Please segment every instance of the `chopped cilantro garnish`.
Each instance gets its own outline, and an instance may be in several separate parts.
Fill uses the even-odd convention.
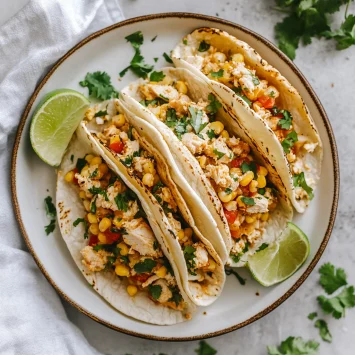
[[[198,50],[199,52],[203,52],[207,51],[210,47],[210,44],[209,44],[203,40],[203,41],[200,42]]]
[[[74,161],[74,157],[73,153],[70,157],[71,162],[73,162]]]
[[[187,45],[188,43],[186,39],[182,39],[184,40],[182,41],[184,45]]]
[[[305,179],[304,172],[299,173],[301,174],[297,174],[293,175],[293,182],[295,187],[300,187],[304,189],[308,195],[310,199],[313,199],[314,195],[313,193],[313,189],[309,186],[308,185]]]
[[[196,249],[192,246],[188,245],[189,246],[185,246],[183,253],[184,253],[184,256],[188,270],[191,275],[196,275],[196,273],[192,272],[196,265],[195,260],[195,256]]]
[[[96,198],[91,202],[90,211],[91,213],[95,214],[96,212]]]
[[[158,72],[157,71],[153,71],[150,75],[150,81],[154,82],[158,82],[162,81],[165,77],[165,75],[162,71]]]
[[[151,295],[154,300],[158,300],[161,295],[162,291],[162,287],[159,285],[149,285],[149,291]]]
[[[210,138],[208,139],[212,139],[216,137],[216,134],[215,133],[212,129],[207,131],[207,136]]]
[[[127,195],[126,191],[122,193],[117,195],[114,199],[117,206],[118,210],[126,212],[128,211],[128,207],[129,199]]]
[[[243,173],[244,174],[249,171],[252,171],[254,174],[254,178],[256,178],[257,174],[257,167],[254,161],[252,161],[249,163],[245,162],[247,161],[242,161],[244,162],[241,165],[241,169]]]
[[[188,123],[186,117],[184,117],[180,119],[175,127],[175,131],[178,138],[181,140],[182,135],[187,132],[187,127]]]
[[[156,39],[158,35],[154,36],[151,40],[151,42],[154,42]]]
[[[319,334],[320,336],[323,340],[324,341],[331,343],[332,341],[332,336],[329,330],[327,323],[322,319],[318,319],[315,323],[314,326],[319,329]]]
[[[154,62],[156,62],[160,59],[156,57],[155,57],[153,58]]]
[[[241,87],[236,87],[238,88],[232,88],[232,89],[236,94],[238,96],[246,102],[248,106],[251,106],[252,102],[246,97],[248,96],[243,95],[243,92]]]
[[[225,154],[226,153],[223,153],[217,150],[218,149],[213,149],[213,152],[216,156],[217,154],[218,159],[217,160],[221,159]]]
[[[263,243],[263,245],[262,243],[256,251],[257,252],[259,252],[267,248],[268,248],[269,244],[267,243]]]
[[[251,75],[253,84],[256,86],[260,84],[260,80],[259,82],[258,76],[257,78],[251,71],[250,74]]]
[[[98,168],[96,168],[89,176],[89,178],[94,178],[98,176]]]
[[[317,312],[314,312],[310,313],[307,317],[308,319],[313,320],[318,316]]]
[[[113,97],[118,97],[118,93],[111,83],[111,79],[109,75],[105,72],[98,71],[93,73],[87,73],[84,80],[78,83],[83,87],[87,87],[89,91],[89,95],[95,98],[102,100],[107,100]]]
[[[291,132],[287,134],[286,138],[281,142],[281,144],[286,154],[290,153],[290,149],[293,147],[294,143],[298,141],[298,137],[296,132],[295,131],[291,131]]]
[[[169,102],[169,98],[164,96],[164,95],[161,94],[158,96],[166,102]]]
[[[168,127],[172,128],[175,127],[178,121],[176,113],[176,110],[172,108],[168,108],[166,115],[166,118],[165,123]]]
[[[212,347],[205,341],[204,340],[199,342],[199,348],[194,351],[198,354],[196,355],[213,355],[217,354],[217,351]]]
[[[238,272],[231,268],[225,268],[225,271],[226,275],[234,275],[237,279],[241,285],[245,285],[246,281],[246,279],[242,278],[239,274]]]
[[[269,355],[319,355],[318,349],[320,344],[316,341],[312,340],[306,342],[300,337],[293,337],[292,336],[283,341],[279,347],[273,346],[267,346],[268,354]]]
[[[215,78],[219,78],[223,77],[224,71],[225,70],[221,69],[216,72],[210,72],[211,77]]]
[[[209,104],[206,108],[209,114],[216,114],[218,111],[222,106],[222,104],[216,99],[215,95],[214,95],[210,93],[208,96]]]
[[[73,222],[73,226],[75,227],[77,226],[81,223],[85,224],[84,225],[85,231],[84,235],[84,239],[87,239],[88,237],[88,230],[89,226],[87,222],[84,218],[78,218]]]
[[[91,194],[95,195],[99,194],[104,196],[105,200],[105,201],[109,201],[109,199],[107,195],[107,191],[106,190],[99,187],[92,186],[92,187],[88,189]]]
[[[139,48],[143,43],[144,39],[143,35],[141,31],[137,31],[125,37],[126,41],[131,43],[134,48]]]
[[[278,121],[277,125],[282,129],[284,129],[289,130],[292,124],[292,122],[293,118],[290,112],[286,110],[279,110],[279,114],[280,113],[284,116]]]
[[[169,63],[173,63],[172,59],[171,58],[168,54],[164,52],[163,55],[164,59]]]
[[[81,171],[85,166],[87,164],[87,160],[86,162],[85,158],[79,158],[77,159],[76,168],[77,168],[79,173],[81,173]]]
[[[154,185],[151,191],[154,195],[159,189],[160,189],[165,186],[161,181],[158,181],[158,183]]]
[[[234,191],[230,188],[226,188],[225,191],[225,193],[229,195],[230,194]]]
[[[255,201],[254,199],[250,197],[242,196],[241,199],[241,201],[245,203],[246,205],[250,205],[251,206],[255,205]]]
[[[155,260],[148,258],[134,265],[134,269],[137,274],[148,273],[150,273],[156,265],[157,263]]]
[[[158,241],[155,240],[153,243],[153,249],[156,250],[159,248],[159,244]]]
[[[80,223],[84,223],[85,225],[86,221],[84,218],[78,218],[73,222],[73,226],[75,227],[79,225]]]
[[[171,302],[173,302],[178,306],[182,300],[182,297],[178,288],[178,287],[174,286],[176,287],[169,286],[170,291],[172,292],[172,297],[168,300]]]
[[[335,266],[329,263],[324,264],[320,267],[319,272],[321,274],[320,279],[320,283],[328,295],[333,293],[341,287],[347,285],[347,276],[343,268],[335,268]]]
[[[120,160],[122,164],[123,164],[127,167],[130,167],[131,166],[133,162],[133,158],[139,156],[139,151],[136,151],[132,154],[134,155],[128,156],[124,159],[122,159]]]
[[[52,201],[52,197],[51,196],[47,196],[44,200],[45,204],[46,215],[50,218],[55,218],[56,216],[56,210],[55,206]]]
[[[100,111],[96,112],[94,116],[95,117],[102,117],[108,114],[107,111],[107,110],[102,111],[101,109]]]
[[[200,133],[200,131],[207,125],[203,123],[202,122],[202,118],[203,114],[202,110],[200,110],[191,106],[188,107],[191,116],[190,121],[191,126],[194,128],[196,134]]]
[[[52,232],[53,232],[55,228],[55,224],[56,220],[54,218],[53,221],[52,219],[48,225],[44,227],[45,229],[46,235],[48,235]]]
[[[258,192],[260,195],[264,195],[266,191],[265,188],[260,188],[259,187]]]

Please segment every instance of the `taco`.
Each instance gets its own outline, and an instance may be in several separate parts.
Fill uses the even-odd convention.
[[[275,241],[285,227],[288,220],[292,219],[292,209],[279,177],[267,158],[261,154],[257,145],[245,129],[230,115],[226,106],[221,104],[211,92],[207,84],[184,69],[165,68],[161,73],[162,82],[150,82],[149,79],[139,80],[121,91],[121,97],[128,109],[143,118],[160,132],[171,151],[179,168],[183,173],[187,181],[199,195],[200,204],[205,204],[211,213],[210,217],[216,220],[220,232],[229,247],[230,257],[227,264],[234,266],[243,266],[251,255]]]
[[[111,161],[115,163],[121,175],[126,177],[136,189],[149,206],[150,210],[163,233],[170,252],[178,269],[183,289],[190,298],[196,305],[207,306],[216,300],[222,291],[225,280],[224,265],[210,242],[205,238],[196,226],[190,211],[171,177],[167,163],[157,149],[138,133],[129,121],[117,99],[112,101],[103,103],[90,108],[86,116],[88,120],[81,125],[86,129],[92,142],[98,146]],[[104,116],[89,120],[93,115],[103,111],[109,112]]]
[[[206,82],[217,96],[228,105],[244,126],[260,144],[263,154],[267,155],[274,165],[286,187],[289,198],[298,212],[303,212],[313,197],[313,192],[320,178],[322,157],[322,144],[316,127],[305,104],[296,89],[274,68],[269,64],[252,48],[248,44],[221,30],[212,28],[199,28],[183,38],[172,53],[172,58],[176,66],[188,69],[194,74]]]
[[[139,197],[139,193],[129,181],[117,173],[117,167],[98,150],[89,140],[83,128],[79,127],[72,139],[58,172],[56,201],[60,230],[74,261],[92,287],[96,291],[115,308],[126,315],[148,323],[166,325],[178,323],[190,319],[195,308],[182,288],[178,269],[164,236],[153,216],[145,200]]]

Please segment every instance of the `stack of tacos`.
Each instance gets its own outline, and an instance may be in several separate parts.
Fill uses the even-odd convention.
[[[299,94],[281,74],[267,63],[247,44],[218,29],[201,28],[184,37],[171,54],[177,68],[163,68],[158,82],[140,79],[123,89],[119,98],[97,104],[90,107],[72,140],[58,172],[57,201],[61,232],[75,261],[93,288],[118,310],[142,321],[158,324],[172,324],[190,319],[197,306],[208,306],[220,296],[225,282],[224,266],[243,267],[255,253],[276,242],[293,216],[292,204],[298,212],[304,212],[310,201],[319,178],[322,156],[322,146],[317,130]]]

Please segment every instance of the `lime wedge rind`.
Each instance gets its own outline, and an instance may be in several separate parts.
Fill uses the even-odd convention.
[[[310,246],[308,238],[301,229],[291,222],[288,222],[287,228],[282,233],[278,241],[274,244],[250,257],[248,262],[248,266],[254,278],[262,285],[267,287],[283,281],[292,276],[305,262],[310,252]]]

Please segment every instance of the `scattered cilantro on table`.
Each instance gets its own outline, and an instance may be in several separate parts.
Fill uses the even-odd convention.
[[[275,25],[275,36],[278,42],[279,47],[292,61],[296,56],[296,51],[301,41],[305,45],[310,44],[313,37],[323,37],[328,39],[333,38],[336,40],[338,49],[344,49],[355,44],[355,16],[351,14],[347,16],[347,10],[349,5],[352,0],[275,0],[279,10],[288,14],[283,20]],[[346,4],[345,17],[344,21],[338,30],[332,30],[329,21],[329,15],[339,11],[341,6]]]
[[[295,337],[289,336],[286,340],[282,341],[280,347],[270,346],[267,347],[268,355],[319,355],[319,343],[313,340],[310,340],[306,342],[300,337]]]
[[[140,262],[135,264],[134,267],[135,272],[138,274],[146,273],[150,273],[157,264],[157,263],[155,260],[148,258]]]
[[[320,283],[324,289],[327,294],[331,294],[333,293],[341,287],[347,285],[347,276],[343,268],[335,268],[335,266],[329,263],[324,264],[320,267],[319,272],[321,274],[320,279]]]
[[[111,83],[111,79],[109,75],[105,72],[98,71],[93,73],[87,73],[84,80],[78,83],[83,87],[87,87],[89,91],[89,96],[96,98],[100,100],[107,100],[114,97],[118,97],[118,93]]]
[[[217,354],[217,351],[212,347],[205,341],[200,341],[199,344],[199,346],[195,351],[197,355],[213,355]]]
[[[318,319],[315,323],[315,327],[319,329],[319,334],[323,341],[325,341],[331,343],[332,341],[332,336],[328,328],[328,326],[326,322],[322,319]]]

